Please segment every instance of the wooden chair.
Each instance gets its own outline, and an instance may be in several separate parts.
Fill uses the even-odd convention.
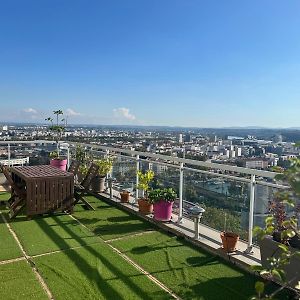
[[[94,210],[93,206],[84,199],[84,196],[88,194],[90,185],[93,179],[98,173],[99,166],[96,165],[92,163],[87,173],[87,174],[81,183],[82,184],[75,185],[74,194],[75,199],[74,204],[75,205],[80,201],[86,205],[89,209]]]
[[[68,172],[73,173],[75,177],[77,175],[79,170],[80,164],[81,163],[75,160],[73,160],[68,169]]]
[[[14,218],[26,204],[26,192],[25,187],[24,185],[15,183],[12,177],[11,176],[9,171],[7,167],[3,165],[0,165],[0,169],[1,168],[4,175],[9,183],[11,187],[11,196],[9,200],[8,200],[10,211],[10,219]]]

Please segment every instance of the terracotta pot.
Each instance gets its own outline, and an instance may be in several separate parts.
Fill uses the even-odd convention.
[[[236,251],[236,246],[239,239],[239,235],[232,232],[224,232],[224,231],[220,234],[222,242],[224,251],[227,252],[232,252]]]
[[[93,192],[98,193],[103,192],[105,189],[105,176],[97,176],[93,178],[91,183],[91,187]]]
[[[122,191],[124,192],[120,192],[121,202],[124,203],[128,203],[130,198],[130,193],[127,191]]]
[[[61,159],[51,159],[50,161],[50,165],[58,168],[61,170],[66,171],[67,161],[67,159],[59,160]]]
[[[148,202],[146,199],[141,199],[143,198],[139,199],[138,198],[139,211],[144,214],[152,214],[153,212],[153,204]]]
[[[162,200],[153,204],[154,214],[154,219],[161,221],[169,221],[171,220],[172,212],[173,202],[170,202]]]

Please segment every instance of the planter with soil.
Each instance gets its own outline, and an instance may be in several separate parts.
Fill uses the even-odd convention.
[[[139,200],[138,198],[139,211],[144,214],[152,214],[153,212],[153,204],[148,201],[147,199],[141,198]]]
[[[220,234],[222,242],[224,251],[228,253],[236,251],[236,246],[239,239],[239,235],[235,233],[231,232],[226,232],[224,231]]]
[[[129,203],[130,196],[130,192],[126,191],[121,191],[123,192],[120,192],[121,203]]]

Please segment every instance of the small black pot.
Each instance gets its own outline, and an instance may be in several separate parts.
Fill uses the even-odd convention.
[[[297,249],[300,249],[300,238],[297,236],[293,236],[295,237],[292,237],[289,241],[290,246]]]
[[[282,239],[281,238],[281,232],[279,231],[274,231],[273,234],[273,240],[277,242],[281,243]]]
[[[103,192],[105,189],[105,181],[106,177],[104,176],[97,176],[94,178],[93,179],[91,183],[92,191],[96,193]]]

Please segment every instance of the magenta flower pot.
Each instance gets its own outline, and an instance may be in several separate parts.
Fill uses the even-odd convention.
[[[61,159],[51,159],[50,161],[50,165],[58,168],[61,170],[66,171],[67,161],[67,159],[59,160]]]
[[[173,202],[169,202],[162,200],[153,204],[154,212],[154,218],[155,220],[164,221],[169,221],[171,220],[172,212]]]

